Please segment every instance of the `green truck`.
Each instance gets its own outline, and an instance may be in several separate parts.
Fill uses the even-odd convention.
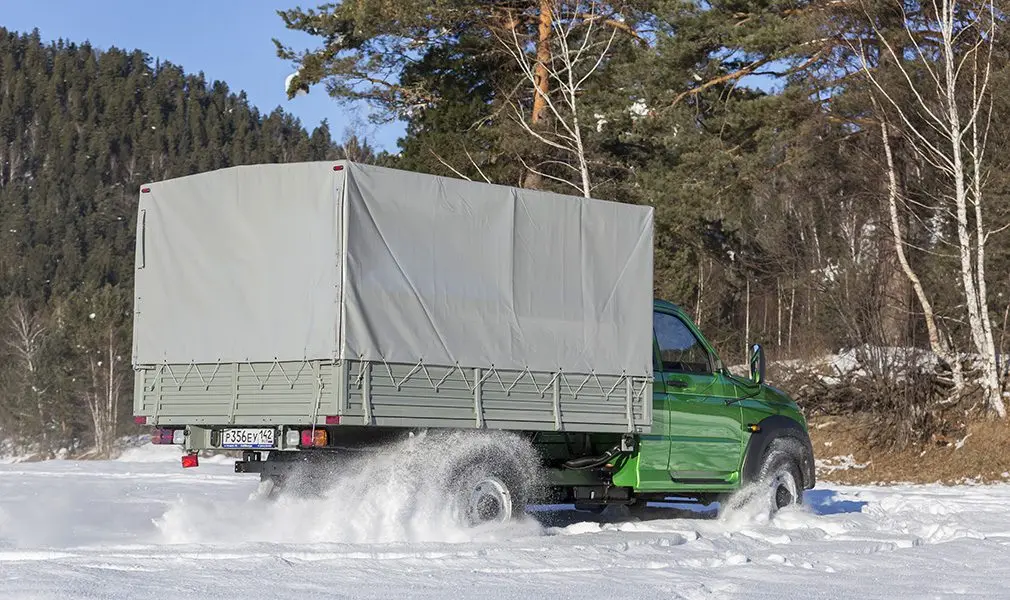
[[[802,500],[802,490],[814,487],[813,453],[802,413],[786,394],[765,384],[763,349],[754,344],[747,378],[731,373],[691,319],[677,305],[653,299],[653,208],[336,161],[234,167],[142,185],[137,223],[133,360],[136,421],[153,427],[152,443],[182,445],[184,467],[197,466],[201,450],[241,451],[234,470],[258,475],[273,490],[324,485],[334,465],[421,433],[455,439],[432,457],[430,478],[440,482],[461,520],[471,524],[509,519],[533,502],[560,502],[591,510],[619,504],[633,509],[670,497],[701,502],[723,501],[743,489],[766,498],[773,510]]]

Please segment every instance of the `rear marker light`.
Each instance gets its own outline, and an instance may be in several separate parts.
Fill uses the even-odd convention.
[[[336,425],[340,424],[340,416],[326,416],[325,419],[325,423],[328,425]]]
[[[341,165],[334,165],[333,167],[333,171],[342,171],[344,167]]]
[[[301,433],[301,447],[319,447],[327,445],[328,438],[326,430],[320,429],[314,430],[303,430]]]
[[[151,443],[161,445],[183,444],[185,440],[185,429],[154,429],[151,434]]]
[[[134,419],[135,424],[142,425],[146,425],[147,423],[147,417],[145,416],[135,416]]]
[[[151,191],[150,188],[146,187],[144,188],[142,188],[141,191],[143,193],[148,193]]]
[[[188,454],[183,456],[181,460],[183,468],[190,468],[199,466],[198,456],[195,454]]]

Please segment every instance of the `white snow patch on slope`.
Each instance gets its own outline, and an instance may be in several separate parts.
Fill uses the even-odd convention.
[[[815,466],[819,474],[822,473],[831,473],[837,471],[843,471],[855,469],[864,469],[868,467],[872,461],[864,463],[858,463],[852,454],[840,455],[823,459],[815,459]]]

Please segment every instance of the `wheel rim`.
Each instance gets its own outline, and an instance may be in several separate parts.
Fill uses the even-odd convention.
[[[489,522],[504,522],[511,519],[513,506],[511,495],[504,483],[493,477],[487,477],[477,482],[472,489],[468,500],[466,513],[467,519],[471,524],[477,524]]]
[[[778,510],[795,503],[797,496],[797,489],[795,480],[791,473],[787,472],[783,472],[776,475],[771,482],[771,489],[773,506],[774,510]]]

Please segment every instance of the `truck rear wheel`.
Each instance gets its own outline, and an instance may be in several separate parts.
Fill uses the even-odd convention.
[[[517,468],[510,460],[486,455],[465,462],[455,469],[448,488],[453,497],[455,515],[462,525],[470,527],[488,523],[503,523],[513,520],[524,512],[526,499]]]
[[[492,523],[505,523],[519,518],[524,514],[526,506],[535,490],[537,478],[536,468],[522,450],[522,446],[510,440],[489,436],[484,440],[464,449],[461,453],[447,462],[442,481],[455,518],[462,526],[471,527]]]
[[[488,522],[505,522],[510,521],[516,508],[513,502],[513,496],[506,483],[493,475],[482,478],[473,485],[466,503],[465,519],[468,524],[473,525]]]

